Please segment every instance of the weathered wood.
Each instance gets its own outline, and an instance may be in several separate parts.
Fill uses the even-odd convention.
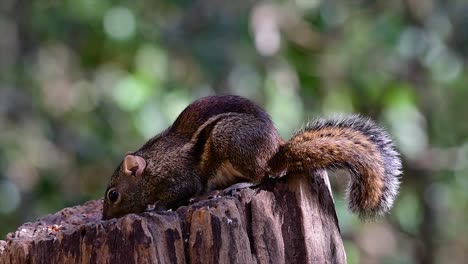
[[[246,188],[232,194],[201,201],[180,208],[174,212],[131,214],[121,218],[107,221],[101,221],[102,200],[89,201],[83,205],[67,208],[55,214],[45,216],[32,223],[27,223],[18,228],[16,232],[8,234],[5,241],[0,241],[0,263],[250,263],[346,263],[345,255],[326,172],[316,172],[311,175],[291,174],[278,180],[269,180],[255,188]]]

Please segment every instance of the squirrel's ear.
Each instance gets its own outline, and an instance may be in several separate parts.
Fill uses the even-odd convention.
[[[133,155],[126,155],[123,164],[123,170],[125,175],[130,176],[130,175],[141,176],[143,172],[146,167],[146,161],[141,157]]]

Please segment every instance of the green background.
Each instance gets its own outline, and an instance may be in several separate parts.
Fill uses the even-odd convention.
[[[0,238],[27,221],[34,221],[37,217],[102,196],[111,174],[126,152],[136,149],[152,136],[167,127],[190,101],[205,95],[230,93],[249,97],[267,108],[282,136],[286,137],[314,117],[357,112],[373,117],[386,127],[395,140],[404,160],[404,173],[401,192],[391,213],[375,222],[363,223],[347,211],[343,195],[346,177],[344,173],[332,173],[336,204],[349,263],[464,263],[468,257],[468,85],[468,2],[460,0],[354,1],[297,0],[293,1],[126,1],[112,2],[108,0],[50,1],[2,0],[0,4]]]

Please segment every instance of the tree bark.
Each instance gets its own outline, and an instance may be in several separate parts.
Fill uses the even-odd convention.
[[[276,263],[347,263],[326,171],[307,174],[290,174],[280,179],[270,179],[256,187],[243,189],[228,195],[219,196],[181,207],[173,212],[147,212],[139,215],[133,214],[107,221],[101,220],[102,200],[93,200],[82,205],[63,209],[57,213],[40,218],[36,222],[23,224],[16,232],[8,234],[5,241],[0,241],[0,263]]]

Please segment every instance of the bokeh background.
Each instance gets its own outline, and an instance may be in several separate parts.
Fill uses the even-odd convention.
[[[404,160],[404,174],[401,193],[391,214],[375,222],[363,223],[347,211],[343,196],[344,182],[340,173],[330,176],[335,183],[335,199],[349,263],[465,263],[468,258],[468,69],[468,2],[461,0],[338,1],[334,0],[256,1],[179,0],[143,1],[75,0],[53,1],[1,0],[0,5],[0,238],[15,230],[22,223],[69,206],[102,196],[109,177],[127,150],[135,150],[149,138],[169,125],[183,108],[196,98],[213,94],[231,93],[249,97],[265,107],[272,116],[282,135],[286,137],[308,120],[318,116],[357,112],[373,117],[385,126],[393,136]]]

